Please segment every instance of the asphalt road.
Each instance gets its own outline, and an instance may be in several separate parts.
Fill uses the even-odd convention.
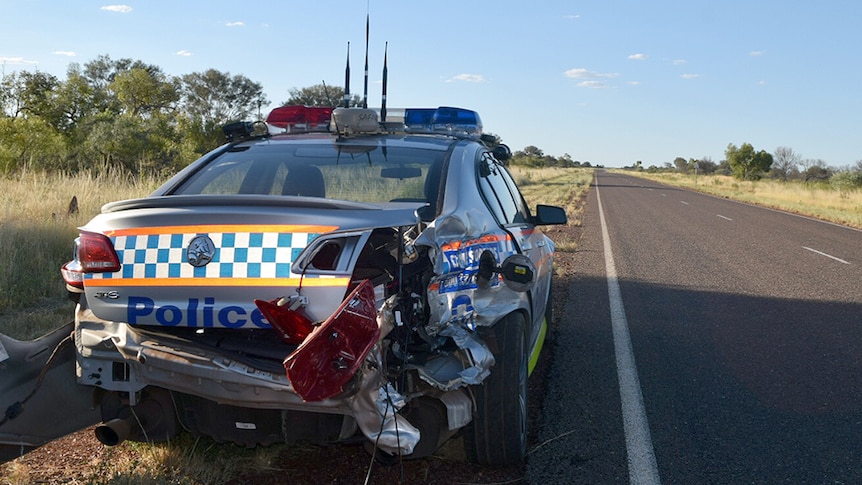
[[[566,285],[564,314],[574,316],[556,324],[551,336],[554,358],[548,377],[538,442],[529,454],[528,483],[862,483],[862,231],[703,195],[623,175],[599,172],[587,202],[583,233],[573,261],[574,269],[557,283]]]

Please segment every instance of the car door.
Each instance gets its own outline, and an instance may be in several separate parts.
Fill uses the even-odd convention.
[[[483,198],[499,224],[512,238],[518,251],[530,258],[536,268],[536,284],[530,293],[533,330],[531,338],[535,338],[535,330],[543,317],[550,287],[550,280],[552,260],[552,248],[542,231],[531,223],[531,217],[523,197],[507,169],[488,152],[480,154],[479,185]]]

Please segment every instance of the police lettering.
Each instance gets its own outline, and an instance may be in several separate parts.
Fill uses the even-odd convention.
[[[216,326],[228,328],[241,328],[250,322],[260,328],[271,328],[259,310],[255,308],[249,313],[247,309],[236,305],[230,305],[222,307],[217,310],[215,298],[209,297],[204,298],[202,302],[197,298],[190,298],[184,309],[174,305],[166,305],[156,306],[154,301],[147,297],[129,296],[127,310],[127,323],[132,324],[140,324],[151,323],[154,318],[159,325],[168,326],[179,326],[211,328]]]

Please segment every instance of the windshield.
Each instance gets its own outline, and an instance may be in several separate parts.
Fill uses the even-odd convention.
[[[276,142],[234,147],[217,157],[171,192],[176,195],[192,195],[201,194],[224,195],[251,194],[281,196],[315,197],[369,203],[404,202],[435,202],[439,187],[440,171],[446,152],[443,148],[388,147],[312,143],[283,143]]]

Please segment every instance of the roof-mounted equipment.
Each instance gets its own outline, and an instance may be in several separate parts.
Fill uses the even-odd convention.
[[[330,121],[332,117],[333,108],[329,107],[317,107],[298,105],[290,105],[274,108],[267,117],[266,123],[271,126],[277,129],[272,131],[291,133],[328,132]]]

